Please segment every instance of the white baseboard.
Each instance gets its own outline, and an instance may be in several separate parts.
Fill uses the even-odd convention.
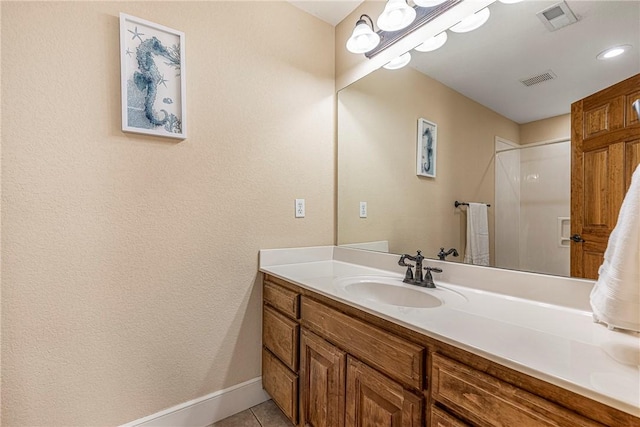
[[[269,395],[262,389],[262,378],[258,377],[248,381],[175,406],[151,415],[120,426],[123,427],[204,427],[230,416],[259,404],[269,399]]]

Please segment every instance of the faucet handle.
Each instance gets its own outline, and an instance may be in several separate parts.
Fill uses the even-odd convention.
[[[405,263],[405,259],[410,256],[406,254],[402,255],[401,254],[400,260],[398,261],[398,265],[400,266],[412,268],[414,265]]]
[[[399,267],[400,266],[407,267],[407,268],[403,282],[408,283],[413,283],[414,281],[414,276],[412,268],[415,266],[411,264],[408,264],[404,261],[411,255],[403,254],[398,262]]]
[[[430,273],[431,272],[440,273],[443,271],[441,268],[431,267],[427,267],[429,266],[423,268],[426,270]]]

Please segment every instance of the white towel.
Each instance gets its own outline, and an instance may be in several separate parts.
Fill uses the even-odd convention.
[[[476,265],[482,265],[486,266],[490,265],[489,242],[489,237],[487,211],[487,205],[480,203],[469,203],[467,211],[467,223],[466,248],[463,262]]]
[[[616,226],[610,235],[603,263],[599,269],[599,277],[591,293],[590,300],[593,313],[594,321],[607,324],[610,329],[616,328],[636,331],[640,331],[640,164],[634,172],[630,187],[623,201]]]

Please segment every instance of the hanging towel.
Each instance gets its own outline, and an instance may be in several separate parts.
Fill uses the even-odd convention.
[[[464,262],[470,264],[488,266],[490,262],[489,247],[489,237],[487,213],[487,205],[480,203],[469,203],[467,210],[467,223],[466,246]]]
[[[634,331],[640,331],[640,164],[634,172],[630,187],[623,201],[616,226],[610,235],[603,263],[599,269],[599,277],[591,293],[590,298],[594,321],[604,323],[611,329],[616,328]]]

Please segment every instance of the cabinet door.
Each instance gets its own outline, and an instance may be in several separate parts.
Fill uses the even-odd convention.
[[[346,427],[418,427],[422,425],[422,398],[407,391],[399,384],[373,369],[348,356],[347,365],[346,413],[345,423]]]
[[[300,374],[301,382],[301,425],[313,427],[344,427],[344,405],[346,357],[345,353],[312,333],[303,329],[301,336]]]

